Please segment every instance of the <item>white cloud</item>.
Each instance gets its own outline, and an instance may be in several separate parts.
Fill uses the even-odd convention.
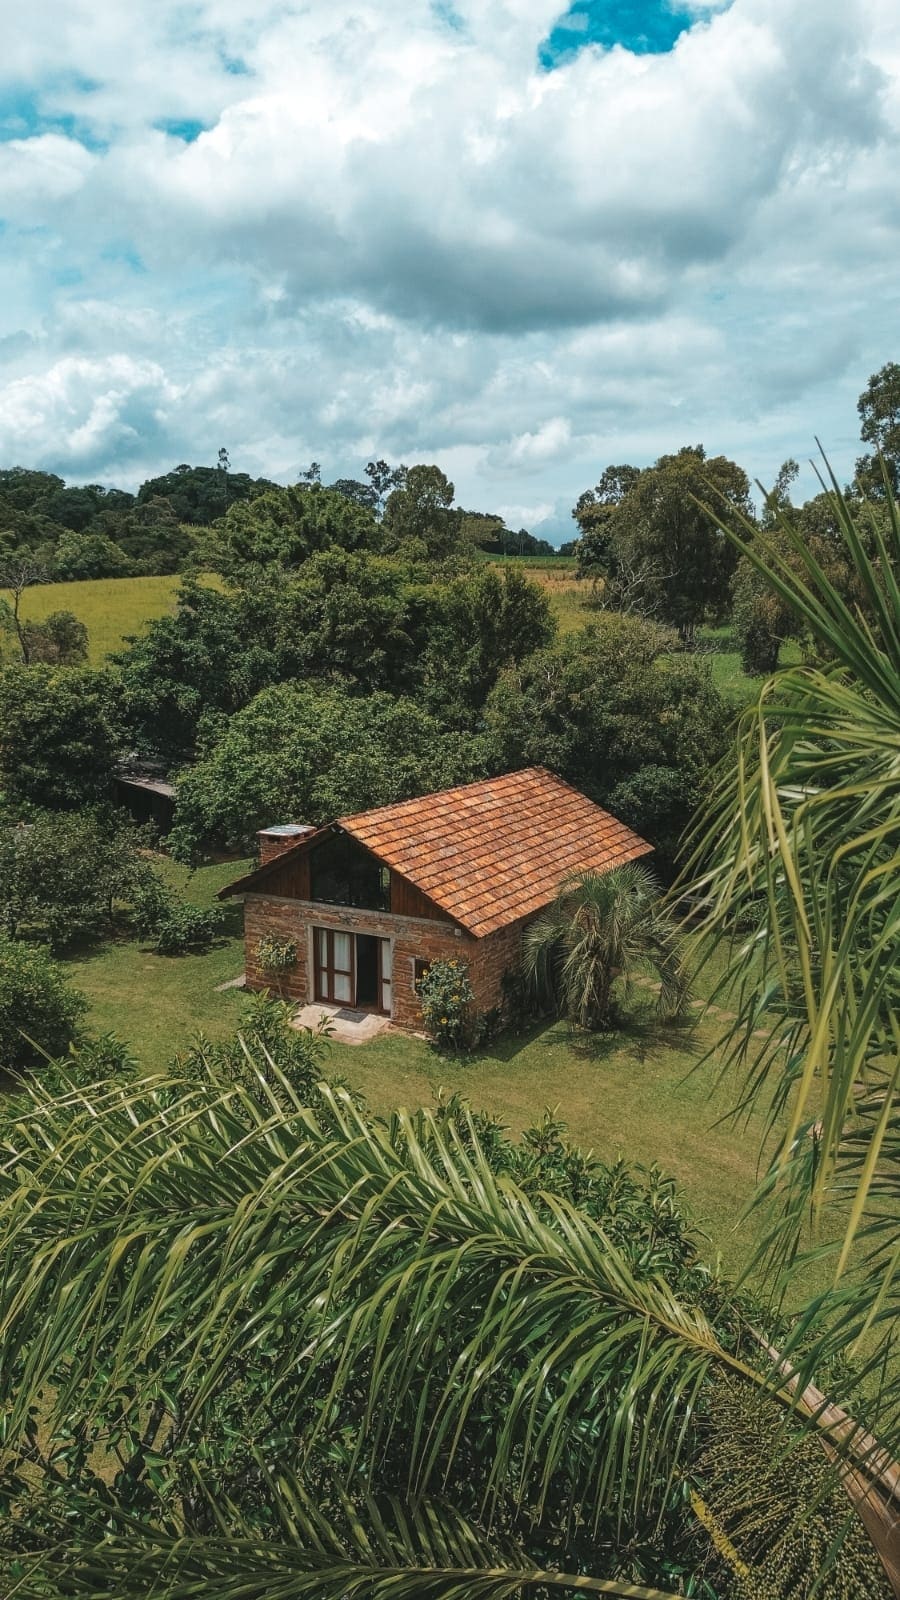
[[[237,464],[287,477],[314,454],[334,473],[356,470],[370,451],[447,461],[468,504],[529,505],[551,518],[611,459],[647,459],[688,440],[731,451],[764,476],[821,430],[853,461],[856,397],[869,372],[896,353],[900,16],[890,0],[735,0],[731,6],[692,4],[702,22],[665,57],[586,49],[552,75],[537,70],[537,49],[561,11],[557,0],[457,0],[455,25],[413,0],[358,0],[349,6],[281,0],[138,0],[126,11],[109,0],[45,0],[39,15],[17,10],[0,76],[32,90],[17,137],[0,146],[0,346],[11,382],[0,406],[0,451],[72,471],[128,477],[228,445]],[[183,122],[208,129],[191,143],[162,129]]]

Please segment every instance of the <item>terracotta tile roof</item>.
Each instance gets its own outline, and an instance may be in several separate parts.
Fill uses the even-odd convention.
[[[652,847],[619,821],[543,767],[528,769],[339,819],[338,824],[393,869],[404,876],[472,934],[481,937],[539,911],[552,900],[564,874],[577,869],[603,871],[651,852]]]

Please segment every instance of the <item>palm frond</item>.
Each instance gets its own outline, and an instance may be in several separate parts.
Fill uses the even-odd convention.
[[[280,1539],[262,1538],[244,1526],[232,1507],[216,1533],[203,1537],[177,1536],[152,1528],[145,1521],[114,1515],[105,1531],[97,1526],[95,1539],[81,1547],[69,1528],[60,1530],[63,1538],[18,1560],[19,1574],[7,1591],[11,1600],[45,1600],[56,1594],[100,1600],[196,1600],[203,1595],[217,1600],[400,1600],[507,1600],[530,1592],[601,1595],[627,1600],[675,1600],[675,1595],[620,1579],[561,1572],[536,1565],[510,1542],[488,1537],[447,1506],[431,1502],[407,1508],[395,1499],[383,1503],[367,1496],[356,1506],[343,1499],[340,1531],[297,1482],[282,1479],[279,1484],[283,1524]],[[86,1501],[80,1509],[88,1528],[98,1525],[97,1505]]]
[[[700,940],[729,950],[728,969],[713,998],[726,997],[735,1014],[723,1043],[723,1064],[744,1069],[743,1109],[766,1104],[777,1145],[765,1193],[781,1195],[784,1204],[763,1248],[790,1284],[810,1214],[818,1225],[843,1210],[843,1234],[834,1253],[834,1281],[840,1286],[856,1243],[865,1252],[883,1227],[875,1201],[886,1186],[897,1190],[900,1156],[897,1110],[900,1081],[900,544],[900,519],[889,492],[884,526],[873,525],[869,548],[833,478],[832,501],[860,604],[856,607],[838,593],[786,516],[781,516],[778,547],[750,528],[739,546],[804,621],[822,655],[819,663],[776,671],[741,718],[736,755],[721,778],[712,809],[695,830],[687,874],[692,892],[706,908]],[[896,1296],[897,1256],[884,1248],[877,1255],[878,1287],[856,1280],[852,1293],[868,1332]],[[835,1302],[825,1296],[812,1322]]]
[[[65,1102],[40,1103],[10,1128],[0,1184],[0,1333],[8,1440],[24,1431],[35,1394],[44,1392],[48,1425],[115,1406],[135,1418],[161,1392],[183,1428],[262,1345],[273,1351],[270,1397],[287,1427],[313,1387],[326,1384],[318,1431],[363,1384],[359,1454],[376,1463],[401,1415],[411,1437],[410,1489],[419,1494],[442,1479],[483,1396],[505,1384],[506,1419],[485,1484],[489,1504],[501,1493],[540,1501],[559,1474],[591,1516],[662,1502],[687,1445],[709,1364],[722,1364],[759,1382],[749,1365],[727,1350],[703,1314],[681,1304],[662,1279],[636,1274],[595,1224],[557,1199],[530,1200],[507,1179],[495,1179],[471,1123],[463,1134],[426,1116],[399,1116],[391,1129],[371,1125],[345,1094],[322,1090],[325,1117],[266,1115],[247,1092],[197,1080],[84,1091]]]

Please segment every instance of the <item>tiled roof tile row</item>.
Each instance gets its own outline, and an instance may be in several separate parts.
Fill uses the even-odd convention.
[[[577,870],[602,871],[649,853],[652,847],[611,815],[544,768],[532,768],[338,819],[339,825],[393,869],[404,876],[471,933],[481,937],[539,911],[552,900],[564,875]]]

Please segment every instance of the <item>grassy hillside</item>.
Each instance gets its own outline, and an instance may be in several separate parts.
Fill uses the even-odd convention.
[[[53,611],[69,610],[88,627],[89,656],[92,663],[99,663],[110,653],[118,649],[126,636],[140,632],[151,620],[175,609],[175,596],[179,580],[177,575],[88,580],[35,586],[23,595],[21,611],[24,618],[42,621]],[[12,649],[10,640],[3,640],[2,647],[8,656]]]

